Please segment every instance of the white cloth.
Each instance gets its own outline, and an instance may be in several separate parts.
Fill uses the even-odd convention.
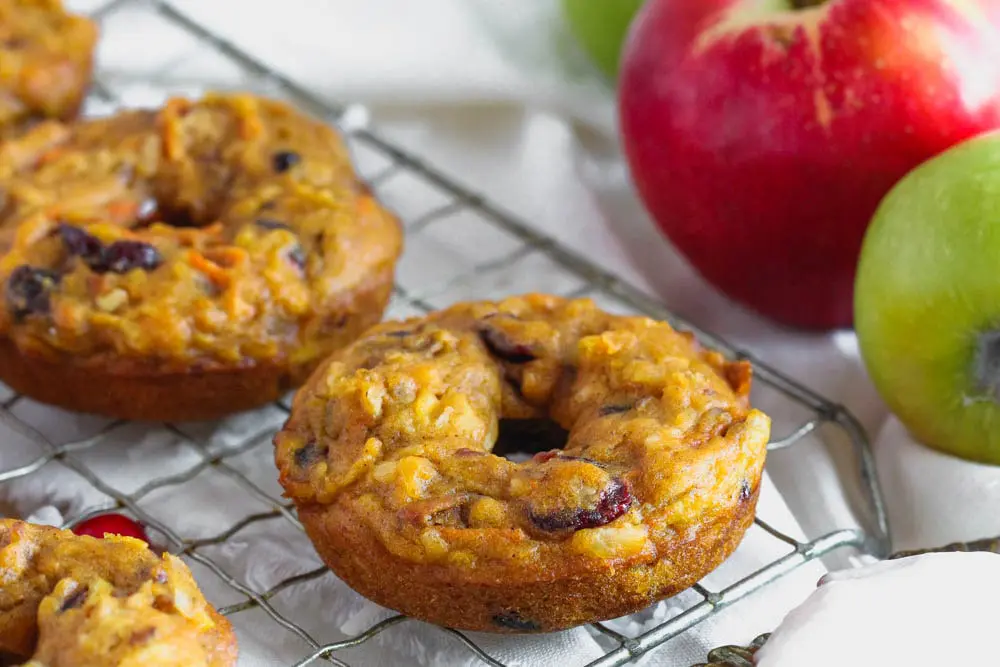
[[[756,657],[759,667],[839,667],[845,665],[906,665],[914,667],[938,667],[944,665],[972,665],[980,662],[995,626],[990,614],[985,613],[984,597],[1000,591],[1000,555],[985,553],[937,553],[879,563],[862,568],[831,574],[803,605],[792,612]]]
[[[654,229],[631,190],[614,142],[613,95],[575,50],[558,17],[556,0],[285,0],[278,6],[265,0],[174,0],[173,4],[309,88],[334,99],[366,103],[383,132],[559,240],[635,284],[660,295],[671,310],[751,350],[778,368],[853,410],[874,438],[900,549],[1000,533],[994,509],[1000,497],[1000,470],[951,460],[914,445],[886,413],[865,376],[851,334],[805,335],[784,331],[735,306],[701,282]],[[169,29],[148,11],[126,9],[110,16],[98,60],[104,76],[131,104],[157,100],[163,91],[148,81],[152,71],[176,90],[246,86],[235,67],[179,29]],[[807,445],[771,456],[768,468],[782,496],[767,485],[761,509],[768,520],[791,531],[815,535],[840,523],[845,516],[833,469],[839,459],[815,440]],[[679,666],[702,660],[707,647],[745,641],[773,626],[811,591],[822,569],[814,564],[757,595],[647,659],[649,664]],[[210,553],[235,576],[258,588],[319,565],[306,539],[283,520],[260,522]],[[231,501],[246,496],[225,476],[208,470],[184,486],[151,493],[143,504],[191,537],[202,537],[268,505]],[[358,632],[383,613],[328,575],[282,592],[273,602],[325,643]],[[166,432],[130,429],[130,447],[117,438],[81,455],[111,481],[132,489],[151,476],[197,463],[197,453]],[[474,664],[470,654],[436,629],[411,622],[341,656],[353,665],[396,664]],[[49,521],[104,500],[75,475],[52,464],[33,477],[0,488],[0,505],[9,500],[24,515],[45,509]],[[598,655],[599,645],[584,629],[529,639],[475,637],[494,655],[512,664],[584,664]],[[305,644],[254,611],[234,615],[245,665],[287,664],[307,653]],[[754,532],[742,548],[713,578],[727,582],[774,557],[774,543]],[[278,491],[265,442],[233,464],[274,496]],[[400,270],[406,280],[434,274],[438,258],[433,247],[414,241]],[[60,416],[26,402],[17,408],[48,430],[96,426],[94,419]],[[270,414],[235,419],[213,431],[217,448],[280,417]],[[804,415],[782,407],[764,391],[756,400],[774,414],[776,434],[788,432]],[[240,599],[198,565],[194,570],[213,602],[227,605]],[[0,469],[27,458],[20,440],[1,433]],[[389,179],[380,195],[401,207],[416,191]],[[372,174],[385,165],[369,154],[357,155],[362,170]],[[648,626],[673,603],[664,603],[648,614]],[[464,239],[481,252],[490,239]],[[545,284],[546,275],[536,275],[528,285]],[[91,7],[103,0],[75,0]]]

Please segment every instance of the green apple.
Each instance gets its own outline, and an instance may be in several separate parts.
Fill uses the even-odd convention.
[[[625,37],[632,19],[644,0],[562,0],[564,14],[572,32],[589,56],[605,75],[612,79],[617,76],[619,59]]]
[[[864,239],[855,286],[855,323],[863,359],[880,394],[916,438],[933,448],[972,460],[1000,465],[1000,133],[989,133],[967,141],[927,161],[904,177],[881,203]]]

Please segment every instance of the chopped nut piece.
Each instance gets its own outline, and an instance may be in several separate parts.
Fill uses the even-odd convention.
[[[395,477],[398,465],[396,461],[389,461],[378,464],[373,471],[374,478],[379,482],[384,483],[388,483]]]
[[[420,536],[420,541],[428,556],[432,558],[437,558],[447,555],[449,548],[447,543],[436,529],[429,529],[422,532]]]
[[[429,481],[436,477],[437,472],[434,466],[428,459],[414,456],[409,456],[399,460],[396,472],[402,486],[408,496],[414,499],[422,497]]]
[[[108,292],[99,296],[94,300],[99,309],[105,312],[114,312],[129,301],[129,295],[123,288],[114,288]]]
[[[580,530],[573,534],[571,545],[576,552],[601,558],[618,558],[632,556],[642,552],[647,542],[647,528],[642,525],[622,524],[624,525],[609,525],[596,528]]]
[[[471,527],[499,527],[504,525],[507,520],[506,515],[506,509],[504,504],[492,498],[484,497],[475,501],[471,506],[469,512],[469,522]]]

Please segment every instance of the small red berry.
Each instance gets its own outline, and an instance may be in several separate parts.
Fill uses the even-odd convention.
[[[149,539],[142,525],[130,518],[121,514],[111,513],[92,517],[82,522],[72,529],[76,535],[86,535],[98,538],[102,538],[108,533],[140,539],[149,544]]]

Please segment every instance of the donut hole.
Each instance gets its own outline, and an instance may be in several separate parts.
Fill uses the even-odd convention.
[[[549,418],[528,418],[524,419],[503,418],[499,420],[498,436],[491,453],[515,461],[523,461],[535,454],[565,447],[569,434],[567,430]]]
[[[197,228],[204,227],[212,223],[212,219],[200,219],[194,215],[192,211],[188,209],[169,205],[162,202],[156,202],[155,216],[154,220],[176,228]]]
[[[204,215],[198,216],[189,208],[160,198],[150,197],[141,202],[138,207],[136,216],[135,227],[146,227],[154,223],[159,223],[178,228],[201,228],[209,225],[215,220],[210,216]]]

